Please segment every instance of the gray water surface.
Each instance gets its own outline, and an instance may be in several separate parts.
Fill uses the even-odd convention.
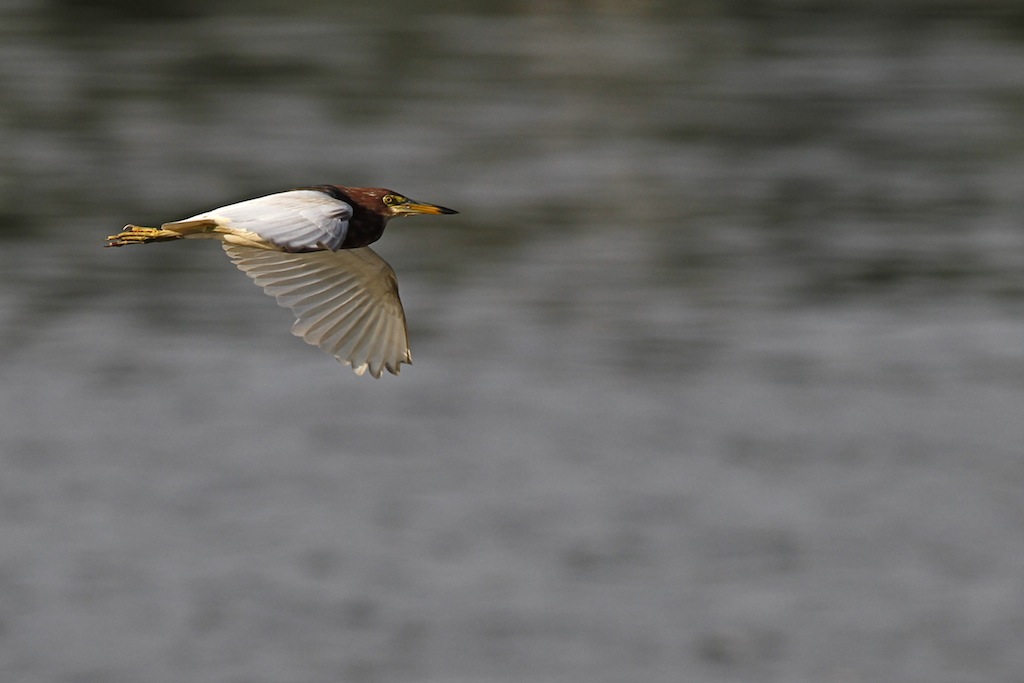
[[[801,3],[585,3],[260,3],[44,3],[27,1],[0,7],[0,680],[35,683],[493,682],[1019,682],[1024,674],[1024,36],[1016,4],[847,3],[841,10]],[[206,242],[102,250],[103,238],[128,222],[153,225],[255,195],[316,183],[380,185],[461,210],[460,215],[394,222],[376,248],[397,269],[416,361],[397,378],[362,379],[289,334],[290,317]]]

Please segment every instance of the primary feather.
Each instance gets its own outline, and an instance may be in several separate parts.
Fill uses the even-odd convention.
[[[288,253],[224,243],[223,247],[233,262],[281,305],[291,309],[296,318],[292,332],[310,344],[317,346],[361,375],[368,370],[373,377],[379,378],[384,368],[393,374],[399,373],[401,363],[412,364],[404,313],[399,296],[397,282],[393,269],[369,247],[329,252]]]

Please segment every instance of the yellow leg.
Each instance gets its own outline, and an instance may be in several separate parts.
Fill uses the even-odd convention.
[[[177,240],[183,238],[182,234],[170,230],[137,226],[128,224],[124,230],[118,234],[107,237],[108,242],[105,247],[117,247],[132,244],[139,244],[151,242]]]

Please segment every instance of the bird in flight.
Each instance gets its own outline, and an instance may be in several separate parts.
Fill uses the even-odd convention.
[[[406,325],[395,273],[388,263],[367,246],[381,237],[389,218],[421,214],[454,214],[458,212],[438,205],[417,202],[388,189],[320,185],[277,193],[228,205],[155,228],[127,225],[123,231],[107,238],[107,247],[184,239],[218,239],[231,261],[284,307],[290,308],[296,318],[291,332],[352,367],[356,374],[380,377],[384,369],[397,376],[401,363],[412,364]]]

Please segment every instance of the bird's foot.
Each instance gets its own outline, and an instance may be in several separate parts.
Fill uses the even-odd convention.
[[[162,229],[137,226],[128,224],[124,230],[116,235],[108,236],[106,247],[116,247],[134,244],[182,239],[182,235],[173,231]]]

